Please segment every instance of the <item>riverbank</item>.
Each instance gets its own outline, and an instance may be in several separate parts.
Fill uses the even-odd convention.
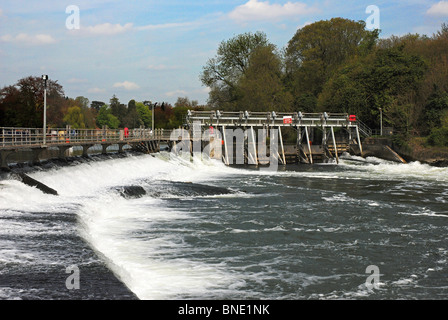
[[[363,152],[362,156],[365,157],[372,156],[386,160],[398,162],[418,162],[438,167],[448,167],[448,148],[432,147],[425,146],[424,138],[414,138],[404,143],[398,143],[392,138],[366,138],[363,143]]]
[[[418,161],[422,163],[428,164],[432,166],[443,167],[448,167],[448,148],[436,147],[429,147],[425,145],[424,138],[413,138],[401,146],[396,143],[393,143],[394,150],[400,154],[404,158],[408,161]]]

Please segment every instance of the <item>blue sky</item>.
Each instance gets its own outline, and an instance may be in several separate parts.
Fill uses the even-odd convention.
[[[69,97],[86,96],[90,101],[99,100],[107,103],[114,93],[122,103],[127,103],[130,99],[143,100],[175,102],[179,96],[186,96],[202,104],[207,102],[208,89],[202,86],[199,76],[208,59],[214,57],[219,43],[241,33],[263,31],[278,48],[283,48],[299,28],[316,21],[340,17],[365,21],[371,15],[365,11],[370,4],[379,7],[381,37],[414,33],[431,35],[438,30],[443,22],[448,22],[448,1],[398,0],[393,1],[371,0],[320,1],[234,0],[184,1],[176,0],[154,1],[132,0],[65,1],[57,0],[0,0],[0,86],[11,85],[22,77],[46,74],[53,80],[58,80]],[[76,5],[79,9],[79,29],[67,29],[66,20],[73,24],[73,11],[65,12],[69,5]]]

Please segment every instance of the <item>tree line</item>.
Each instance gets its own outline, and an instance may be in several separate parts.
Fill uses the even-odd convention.
[[[138,128],[142,127],[151,128],[153,119],[152,113],[154,109],[154,127],[159,128],[164,128],[168,129],[177,128],[183,125],[188,109],[201,109],[205,106],[199,106],[196,100],[191,100],[187,97],[179,97],[174,106],[166,102],[137,101],[131,100],[126,104],[121,103],[116,95],[113,95],[109,102],[95,101],[90,102],[88,98],[81,96],[74,98],[66,97],[62,86],[56,81],[50,79],[47,83],[47,127],[52,128],[62,128],[68,125],[76,129],[91,129],[106,126],[112,129],[123,128]],[[39,128],[43,126],[44,98],[44,83],[40,77],[30,76],[19,80],[13,85],[6,86],[0,90],[0,126],[7,127]]]
[[[440,30],[431,36],[412,34],[379,39],[380,30],[367,30],[365,22],[339,18],[314,22],[298,30],[284,48],[278,48],[269,41],[265,33],[261,32],[239,34],[220,43],[215,56],[207,61],[200,75],[201,82],[210,89],[207,106],[198,106],[197,101],[191,101],[186,97],[179,97],[174,106],[167,103],[139,102],[132,100],[123,105],[115,95],[107,103],[96,101],[89,102],[86,97],[66,98],[63,88],[57,81],[49,80],[47,92],[47,124],[51,127],[95,128],[106,125],[111,128],[152,127],[152,109],[156,128],[175,128],[181,126],[188,109],[217,109],[225,111],[333,112],[355,114],[372,129],[380,128],[380,111],[383,115],[384,125],[393,127],[395,133],[404,138],[423,136],[431,145],[448,146],[448,24],[443,24]],[[43,81],[38,77],[30,76],[0,90],[0,126],[31,127],[41,127],[43,122]]]
[[[252,111],[327,112],[356,114],[361,120],[373,129],[380,128],[380,111],[384,117],[384,125],[393,127],[396,133],[405,138],[413,136],[427,136],[430,144],[448,146],[448,24],[443,24],[440,31],[431,36],[412,34],[379,39],[380,30],[367,30],[365,22],[339,18],[309,24],[298,30],[285,47],[280,49],[271,43],[263,32],[241,34],[221,42],[214,57],[208,60],[201,73],[200,78],[203,84],[211,88],[208,101],[211,107],[226,111]]]

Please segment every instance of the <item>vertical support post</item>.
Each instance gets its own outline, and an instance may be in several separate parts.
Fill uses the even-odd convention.
[[[43,145],[46,145],[46,121],[47,123],[46,114],[46,80],[45,80],[44,97],[44,109],[43,126]]]
[[[339,162],[337,146],[334,133],[334,129],[332,125],[331,127],[331,131],[333,142],[334,150],[337,163],[338,165],[339,163]]]
[[[223,133],[224,149],[224,162],[228,167],[229,163],[228,154],[228,150],[226,134],[226,130],[225,126],[222,126]]]
[[[322,140],[322,144],[324,148],[327,146],[327,133],[326,126],[322,126],[323,136]]]
[[[42,78],[43,81],[44,79],[44,103],[43,122],[43,145],[46,145],[46,128],[47,124],[46,111],[46,97],[47,85],[48,75],[43,75]]]
[[[360,136],[358,126],[356,126],[356,130],[358,142],[361,154],[362,156],[363,152]]]
[[[282,160],[283,164],[286,165],[286,160],[284,150],[284,146],[282,136],[281,128],[279,125],[278,128],[279,132],[280,146],[281,144]]]
[[[349,137],[349,144],[352,144],[353,137],[352,136],[352,129],[350,126],[346,129],[348,129]]]
[[[152,107],[152,133],[154,136],[154,104],[151,103]]]
[[[380,112],[380,135],[383,136],[383,121],[382,108],[379,108]]]
[[[249,130],[250,139],[250,141],[248,136],[248,164],[253,165],[258,165],[258,161],[256,144],[255,137],[255,132],[253,128],[253,126],[251,126]],[[249,146],[252,145],[252,147]]]
[[[313,164],[312,150],[311,149],[310,140],[308,131],[308,127],[305,127],[305,131],[306,135],[308,148],[309,152],[310,160],[310,164]]]

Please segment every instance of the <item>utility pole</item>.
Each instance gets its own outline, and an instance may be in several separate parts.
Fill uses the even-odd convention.
[[[380,112],[380,135],[383,136],[383,121],[382,112],[382,108],[379,108]]]
[[[157,104],[157,102],[153,104],[152,105],[152,130],[153,134],[155,134],[154,129],[155,129],[154,126],[154,109]]]
[[[46,121],[47,123],[46,114],[46,97],[47,85],[48,75],[42,75],[42,79],[44,80],[44,107],[43,124],[43,145],[46,145]]]

